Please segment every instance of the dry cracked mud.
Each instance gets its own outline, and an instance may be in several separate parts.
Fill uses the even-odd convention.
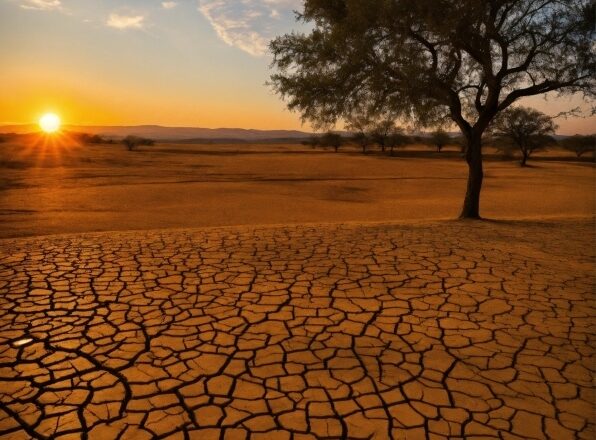
[[[0,241],[0,437],[14,439],[36,438],[85,439],[385,439],[450,438],[553,439],[594,438],[594,221],[578,220],[539,223],[459,222],[413,225],[338,225],[232,228],[89,234]]]

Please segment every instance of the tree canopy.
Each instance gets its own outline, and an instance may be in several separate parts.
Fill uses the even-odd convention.
[[[122,143],[126,146],[129,151],[133,151],[136,147],[145,146],[153,146],[155,143],[155,141],[151,139],[130,135],[122,139]]]
[[[445,146],[448,145],[451,139],[448,133],[444,129],[440,128],[432,133],[430,141],[435,145],[439,154]]]
[[[498,140],[505,141],[505,146],[512,145],[520,150],[522,154],[521,166],[525,166],[532,153],[556,142],[550,135],[555,133],[556,125],[551,117],[543,113],[531,108],[521,107],[511,107],[500,113],[496,118],[492,128],[492,133]]]
[[[329,131],[322,136],[319,140],[320,145],[324,147],[333,147],[336,153],[343,144],[343,139],[340,134]]]
[[[365,153],[368,146],[372,141],[370,136],[371,130],[372,132],[373,121],[370,115],[365,113],[354,113],[347,119],[347,128],[354,133],[352,139],[356,143],[362,148],[363,153]]]
[[[394,139],[394,136],[402,132],[395,122],[395,118],[390,115],[385,116],[377,119],[371,127],[370,136],[373,142],[377,144],[384,153],[387,147],[391,147],[391,143]]]
[[[561,145],[566,149],[575,153],[579,157],[587,153],[596,154],[596,135],[593,134],[589,135],[575,135],[562,140]]]
[[[467,142],[466,157],[469,167],[468,187],[462,217],[479,217],[479,197],[483,178],[481,144],[482,136],[496,115],[521,98],[556,91],[563,93],[582,93],[589,99],[594,98],[596,64],[591,41],[595,6],[588,0],[305,0],[299,19],[312,25],[309,33],[293,33],[278,37],[271,44],[274,72],[271,78],[272,87],[287,101],[287,105],[315,125],[332,124],[366,108],[389,110],[398,117],[428,126],[443,123],[448,119],[458,126]]]

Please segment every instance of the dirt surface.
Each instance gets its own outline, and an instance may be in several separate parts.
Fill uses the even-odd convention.
[[[560,222],[447,222],[413,225],[296,226],[90,234],[0,241],[0,438],[175,439],[414,439],[421,438],[594,439],[594,230],[593,220]]]
[[[158,145],[130,153],[120,145],[78,146],[66,142],[0,144],[0,238],[76,232],[178,228],[235,225],[408,221],[456,218],[462,205],[467,173],[466,165],[456,151],[439,154],[413,147],[393,158],[376,154],[365,156],[354,150],[336,154],[301,146],[283,145]],[[505,219],[592,216],[596,210],[594,190],[595,176],[593,163],[576,161],[569,153],[556,151],[529,162],[534,166],[522,169],[515,161],[499,161],[489,156],[486,165],[486,179],[482,197],[482,214],[488,218]]]
[[[477,438],[524,439],[594,439],[595,227],[594,164],[557,152],[546,152],[526,169],[488,154],[482,214],[498,221],[449,221],[457,216],[465,190],[466,168],[458,152],[432,153],[412,147],[393,157],[347,151],[339,154],[290,145],[161,145],[130,153],[118,145],[82,146],[47,141],[42,143],[0,145],[0,439],[152,439],[243,440]]]

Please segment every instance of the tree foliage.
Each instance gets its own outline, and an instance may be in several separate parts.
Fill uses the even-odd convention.
[[[398,147],[402,147],[412,143],[411,137],[405,134],[401,128],[397,128],[396,130],[392,132],[387,141],[390,151],[391,156],[395,155],[394,154],[394,149]]]
[[[96,144],[108,143],[110,141],[97,134],[81,133],[73,133],[72,136],[80,142],[87,145]]]
[[[387,109],[403,119],[426,125],[444,123],[447,118],[458,126],[467,142],[466,157],[469,168],[468,186],[462,217],[479,217],[479,200],[483,177],[481,139],[494,117],[521,98],[556,91],[563,93],[582,92],[587,99],[595,96],[595,58],[592,48],[594,6],[590,0],[305,0],[299,19],[311,25],[310,33],[292,33],[277,38],[271,44],[274,72],[271,78],[272,87],[287,101],[289,108],[300,112],[303,118],[314,124],[332,124],[368,108]]]
[[[136,148],[142,146],[153,146],[155,143],[155,141],[151,139],[130,135],[125,137],[121,142],[126,146],[129,151],[133,151]]]
[[[391,147],[391,143],[396,139],[395,137],[400,131],[399,127],[396,125],[395,118],[390,115],[385,115],[375,120],[371,127],[370,136],[373,142],[377,144],[381,148],[382,152],[385,152],[387,147]]]
[[[366,154],[367,150],[367,147],[370,145],[371,141],[369,134],[366,132],[361,131],[357,131],[352,135],[351,140],[361,148],[363,153]]]
[[[566,149],[575,153],[579,157],[583,156],[584,154],[589,153],[596,154],[596,135],[592,134],[590,135],[576,135],[566,138],[561,141],[561,145]]]
[[[367,147],[371,144],[372,140],[370,135],[372,130],[373,124],[372,117],[364,112],[351,114],[347,122],[347,129],[353,132],[352,140],[361,147],[363,153],[366,155]]]
[[[377,144],[384,153],[388,147],[393,155],[395,147],[403,146],[408,143],[409,139],[397,125],[395,116],[390,113],[382,112],[374,112],[369,109],[368,110],[351,115],[347,122],[347,129],[353,132],[352,140],[362,148],[363,153],[366,153],[368,145]]]
[[[440,128],[432,133],[430,140],[435,147],[437,148],[437,152],[441,152],[443,148],[451,142],[451,138],[447,132],[444,129]]]
[[[319,140],[319,144],[324,147],[329,147],[333,148],[336,153],[343,144],[343,139],[340,134],[329,131],[322,136]]]
[[[534,109],[523,107],[511,107],[501,113],[497,116],[491,129],[492,133],[496,139],[501,141],[501,145],[505,148],[512,146],[519,149],[522,155],[521,165],[525,166],[527,161],[534,152],[556,143],[550,135],[554,133],[557,127],[551,117]]]

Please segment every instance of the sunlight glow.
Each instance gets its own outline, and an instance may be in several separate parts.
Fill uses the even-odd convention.
[[[42,130],[46,133],[54,133],[60,129],[61,122],[59,116],[54,113],[47,113],[42,116],[39,121],[39,125]]]
[[[26,338],[24,339],[18,340],[13,342],[13,346],[17,347],[25,345],[33,341],[34,340],[30,338]]]

